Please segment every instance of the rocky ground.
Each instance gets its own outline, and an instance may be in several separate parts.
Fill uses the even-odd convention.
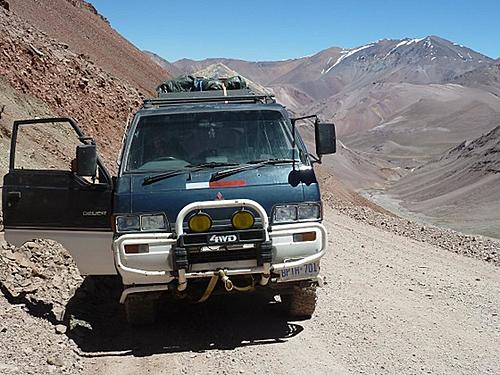
[[[498,317],[500,278],[498,257],[499,243],[477,236],[467,236],[451,231],[421,225],[363,208],[337,202],[326,196],[326,224],[330,233],[330,251],[322,264],[327,283],[319,292],[319,305],[313,320],[302,322],[290,321],[283,317],[279,304],[244,297],[213,298],[206,304],[163,308],[160,321],[151,328],[135,329],[127,326],[117,301],[120,291],[119,283],[114,278],[88,278],[82,281],[71,259],[59,245],[50,241],[29,242],[19,249],[3,243],[0,253],[0,372],[8,374],[33,373],[104,373],[108,374],[159,373],[254,373],[261,372],[288,373],[291,369],[299,373],[461,373],[494,374],[500,372],[500,333]]]
[[[63,321],[65,306],[82,280],[72,260],[64,249],[53,241],[29,242],[19,249],[2,242],[0,261],[0,351],[0,374],[16,374],[79,373],[83,369],[80,359],[75,350],[76,346],[66,334],[67,328]]]
[[[471,235],[462,233],[452,230],[428,224],[424,224],[402,218],[394,215],[390,215],[374,210],[369,207],[355,205],[354,203],[337,200],[333,193],[325,192],[325,198],[329,204],[340,212],[358,221],[364,222],[386,231],[421,242],[429,243],[439,248],[463,255],[476,258],[496,265],[500,265],[500,249],[498,240],[478,235]]]

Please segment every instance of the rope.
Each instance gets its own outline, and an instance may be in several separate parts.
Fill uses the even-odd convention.
[[[210,280],[206,290],[205,291],[203,295],[197,302],[197,303],[201,303],[205,301],[209,298],[213,291],[216,285],[219,278],[220,277],[216,274],[214,274]]]
[[[241,287],[234,285],[227,275],[225,271],[221,269],[218,273],[214,274],[211,278],[204,293],[201,298],[196,303],[201,303],[206,301],[211,295],[219,279],[220,278],[224,285],[225,289],[229,292],[233,290],[240,292],[244,292],[251,291],[255,289],[255,282],[252,276],[252,282],[249,286]]]

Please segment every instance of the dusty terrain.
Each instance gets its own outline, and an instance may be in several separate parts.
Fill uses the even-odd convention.
[[[499,256],[500,244],[478,237],[468,243],[455,232],[421,231],[417,241],[378,227],[376,217],[382,215],[390,225],[394,219],[367,209],[353,209],[328,200],[338,209],[327,208],[326,222],[330,235],[329,252],[322,262],[322,271],[327,283],[319,292],[318,309],[311,321],[288,321],[281,313],[279,303],[240,296],[210,299],[208,304],[173,308],[164,307],[160,321],[151,328],[135,329],[127,327],[116,301],[120,288],[113,281],[88,279],[81,285],[77,274],[58,246],[53,244],[33,243],[19,249],[3,249],[0,263],[2,292],[10,298],[0,297],[0,311],[2,315],[0,350],[0,366],[5,374],[28,373],[88,373],[92,374],[181,373],[300,373],[348,374],[369,373],[411,374],[418,373],[453,374],[497,374],[500,370],[499,290],[500,286]],[[476,248],[467,257],[428,243],[436,236],[461,249]],[[5,271],[22,275],[36,267],[49,278],[44,279],[34,276],[5,281]],[[51,278],[68,261],[58,289],[44,288],[44,284],[51,285]],[[40,254],[63,261],[50,269],[43,268],[47,263]],[[66,317],[62,323],[57,320],[61,301],[67,301]],[[482,248],[497,254],[488,263],[481,259]],[[410,231],[418,224],[399,224],[399,229]]]

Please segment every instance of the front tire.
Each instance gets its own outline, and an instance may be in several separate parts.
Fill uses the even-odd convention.
[[[289,294],[282,294],[281,297],[282,302],[287,313],[291,318],[310,319],[315,311],[317,298],[316,293],[316,286],[303,287],[299,287],[295,286]]]
[[[129,295],[125,301],[124,305],[126,320],[130,325],[137,326],[151,325],[156,321],[158,304],[156,299],[138,293]]]

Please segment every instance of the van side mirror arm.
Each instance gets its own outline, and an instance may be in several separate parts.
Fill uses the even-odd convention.
[[[319,155],[317,156],[311,153],[308,153],[308,155],[311,159],[312,160],[312,164],[318,163],[316,164],[322,164],[322,160],[321,155]]]
[[[293,139],[292,148],[293,169],[295,170],[295,157],[296,137],[296,130],[295,123],[298,121],[303,120],[310,119],[314,118],[316,123],[318,120],[318,116],[316,115],[307,115],[309,116],[304,116],[290,119],[292,124],[292,135]],[[321,159],[316,157],[313,157],[313,163],[316,162],[321,163]],[[313,156],[312,155],[308,153],[309,156]]]

